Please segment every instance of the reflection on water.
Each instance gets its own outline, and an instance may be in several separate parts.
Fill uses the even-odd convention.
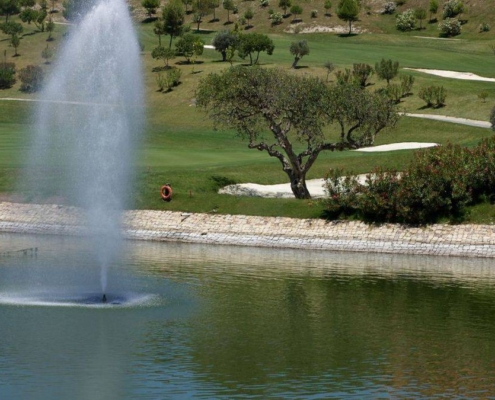
[[[88,293],[98,294],[99,272],[87,255],[87,243],[70,238],[0,234],[0,250],[39,247],[36,257],[19,255],[0,257],[0,376],[0,398],[78,399],[193,398],[378,398],[444,397],[451,398],[487,398],[495,396],[494,360],[495,348],[495,277],[492,260],[275,250],[234,247],[129,242],[125,254],[110,270],[109,291],[126,303],[124,307],[46,307],[42,301],[47,296],[57,299],[78,299]],[[15,301],[27,297],[40,303]]]

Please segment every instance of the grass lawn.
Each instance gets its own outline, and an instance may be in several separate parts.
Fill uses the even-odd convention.
[[[151,24],[138,24],[138,34],[145,47],[142,57],[146,89],[146,105],[147,123],[136,162],[136,185],[129,193],[130,201],[138,208],[301,217],[319,217],[323,209],[321,202],[313,200],[305,201],[235,197],[217,194],[217,189],[228,182],[272,184],[288,181],[277,160],[255,150],[250,150],[232,131],[215,131],[210,122],[194,105],[195,90],[200,79],[207,74],[227,68],[228,64],[220,62],[221,55],[213,50],[205,49],[199,64],[193,65],[174,64],[182,71],[182,83],[170,93],[157,92],[156,69],[164,64],[151,58],[151,51],[158,43]],[[288,34],[279,29],[266,29],[276,45],[273,56],[261,55],[260,60],[264,67],[290,69],[292,57],[288,51],[291,41],[307,39],[311,53],[299,62],[300,68],[292,72],[299,75],[309,74],[327,78],[323,63],[330,61],[339,69],[352,67],[353,62],[373,64],[383,58],[398,60],[401,67],[442,69],[472,72],[486,77],[495,77],[495,58],[485,38],[474,38],[468,35],[460,41],[445,41],[417,38],[416,35],[433,35],[434,27],[428,25],[426,31],[396,34],[391,18],[379,32],[348,37],[342,37],[335,34]],[[414,94],[404,99],[398,106],[401,111],[416,113],[428,113],[487,120],[495,95],[495,83],[453,80],[411,71],[400,71],[415,76]],[[26,163],[33,103],[0,101],[0,192],[14,192],[21,167]],[[411,118],[402,118],[397,128],[379,135],[376,145],[405,141],[418,141],[444,143],[451,142],[472,146],[482,138],[492,135],[490,130]],[[344,168],[354,173],[366,173],[378,165],[400,169],[412,158],[413,150],[378,153],[343,152],[322,154],[308,175],[308,179],[324,177],[330,168]],[[47,43],[55,48],[61,41],[65,27],[58,24],[54,42],[46,42],[47,33],[36,33],[33,27],[26,28],[19,51],[20,57],[13,58],[5,36],[0,36],[0,51],[7,50],[9,61],[15,61],[19,69],[28,64],[41,64],[41,52]],[[416,96],[420,88],[429,85],[443,85],[447,91],[447,105],[440,109],[425,109],[423,101]],[[174,190],[173,202],[162,203],[159,193],[160,186],[170,181]],[[479,206],[472,214],[472,220],[479,222],[488,221],[492,206]],[[18,82],[13,88],[0,91],[0,97],[30,98],[34,96],[20,92]],[[384,87],[385,83],[373,76],[368,91]],[[488,99],[485,103],[477,97],[482,90],[488,92]],[[200,33],[208,45],[214,33]],[[53,65],[43,64],[45,70],[48,74]],[[331,85],[335,78],[333,73],[329,76]],[[182,61],[179,57],[172,61],[177,64]],[[370,19],[369,24],[372,28],[374,21]],[[245,62],[237,59],[236,64]]]

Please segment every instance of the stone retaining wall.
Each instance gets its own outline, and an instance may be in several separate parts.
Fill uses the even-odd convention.
[[[274,217],[256,217],[235,215],[196,214],[166,211],[141,210],[126,212],[124,217],[125,237],[130,239],[164,241],[178,241],[200,243],[325,250],[436,255],[484,257],[495,257],[495,225],[434,225],[423,228],[409,228],[392,224],[370,226],[360,222],[329,222],[321,220]],[[77,208],[54,205],[32,205],[2,202],[0,206],[0,232],[57,234],[62,235],[81,235],[85,233],[84,227],[80,225],[80,212]]]

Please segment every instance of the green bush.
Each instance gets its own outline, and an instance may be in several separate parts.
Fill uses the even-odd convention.
[[[480,33],[487,32],[491,31],[490,30],[490,25],[487,23],[482,23],[480,24],[478,29]]]
[[[0,89],[6,89],[12,87],[16,81],[15,76],[16,71],[15,67],[15,63],[7,62],[0,62]]]
[[[35,92],[41,89],[44,77],[43,69],[41,67],[32,65],[28,65],[28,66],[24,68],[19,71],[19,78],[21,82],[20,90],[26,92],[30,93]]]
[[[426,102],[426,106],[429,107],[439,108],[445,105],[446,95],[445,90],[443,86],[427,86],[429,87],[424,87],[419,91],[418,96]]]
[[[396,28],[400,31],[410,31],[414,29],[415,29],[416,19],[414,14],[414,10],[410,9],[401,13],[396,16]]]
[[[281,24],[283,21],[283,17],[282,13],[278,12],[274,12],[270,17],[272,26]]]
[[[401,98],[403,97],[402,94],[402,89],[400,85],[396,84],[391,84],[386,87],[385,92],[392,102],[396,104],[400,103]]]
[[[438,28],[440,31],[440,36],[446,37],[455,36],[459,35],[461,32],[461,28],[462,28],[461,24],[459,20],[455,18],[448,18],[438,24]]]
[[[388,2],[384,4],[383,9],[381,12],[381,14],[390,14],[390,15],[394,13],[396,9],[396,4],[393,2]]]
[[[313,8],[310,12],[310,17],[313,18],[317,18],[318,14],[318,10],[314,9]]]
[[[343,71],[341,70],[336,71],[335,73],[337,81],[338,84],[341,85],[350,84],[354,82],[353,75],[351,70],[347,68],[346,67]]]
[[[435,222],[445,217],[453,221],[461,221],[467,210],[467,206],[489,199],[495,198],[495,138],[484,139],[478,146],[471,149],[451,144],[416,152],[414,158],[404,171],[400,172],[394,170],[378,169],[367,175],[365,185],[360,184],[355,177],[345,175],[343,170],[331,171],[327,177],[326,190],[328,196],[326,200],[327,216],[332,218],[353,215],[370,222],[394,222],[418,225]]]
[[[400,77],[401,93],[401,97],[405,97],[411,94],[412,94],[412,87],[414,83],[415,78],[411,75],[401,75]]]
[[[443,9],[443,19],[452,18],[464,12],[464,5],[462,1],[458,0],[449,0],[444,4]]]
[[[353,69],[352,73],[355,83],[359,85],[364,88],[368,85],[368,79],[373,75],[374,71],[373,67],[367,64],[361,63],[357,63],[353,64]]]

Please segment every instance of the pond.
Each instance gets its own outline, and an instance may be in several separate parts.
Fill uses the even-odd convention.
[[[108,303],[100,303],[100,274],[87,250],[91,243],[76,238],[0,234],[0,399],[53,399],[276,398],[486,398],[495,396],[495,276],[492,260],[283,250],[170,243],[128,242],[119,262],[108,270]],[[17,249],[36,248],[36,252],[11,252]]]

